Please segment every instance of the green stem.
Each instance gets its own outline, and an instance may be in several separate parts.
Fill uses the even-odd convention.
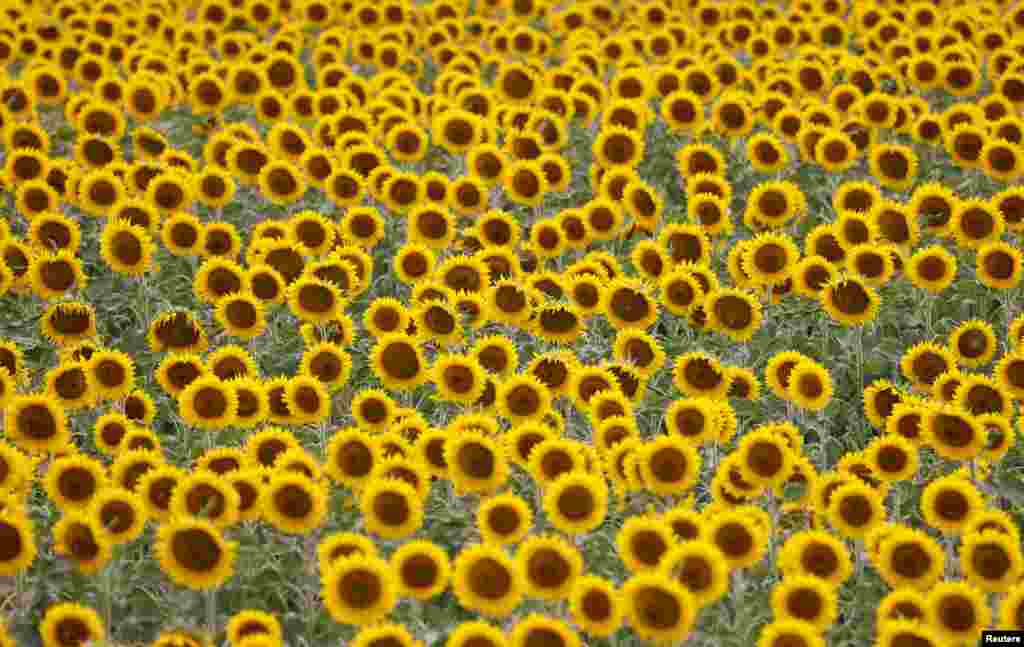
[[[113,601],[115,585],[115,560],[111,560],[111,562],[104,568],[101,580],[102,587],[104,622],[104,627],[109,640],[113,641]]]
[[[218,633],[217,621],[216,588],[211,588],[204,591],[206,619],[206,622],[211,641],[216,643],[216,637]]]

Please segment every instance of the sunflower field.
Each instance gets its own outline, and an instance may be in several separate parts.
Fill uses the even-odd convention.
[[[987,629],[1024,630],[1024,417],[1024,1],[1003,0],[0,0],[0,647],[642,647],[974,647]]]

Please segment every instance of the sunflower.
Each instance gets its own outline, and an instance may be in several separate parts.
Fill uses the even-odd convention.
[[[778,618],[767,624],[762,629],[756,647],[825,647],[826,643],[824,638],[820,635],[819,631],[813,624],[790,618]]]
[[[85,511],[66,511],[53,527],[54,553],[72,561],[79,572],[85,575],[94,575],[104,568],[112,557],[112,547],[110,538],[106,529],[100,525],[100,520],[91,516]]]
[[[331,438],[326,450],[327,457],[325,469],[329,477],[335,482],[356,490],[368,482],[379,459],[379,448],[367,433],[356,428],[344,428],[337,431]]]
[[[42,394],[18,394],[9,398],[6,405],[5,430],[7,437],[25,451],[48,452],[56,453],[65,449],[71,440],[67,417],[63,408],[49,397]]]
[[[44,214],[58,210],[58,192],[44,179],[36,179],[19,185],[15,194],[15,208],[30,221]]]
[[[132,225],[125,221],[112,220],[105,226],[101,238],[101,255],[109,267],[116,272],[133,276],[140,276],[151,270],[152,265],[152,257],[155,251],[155,247],[148,232],[140,226]]]
[[[750,193],[743,219],[748,226],[756,225],[777,228],[781,227],[801,214],[804,208],[804,197],[796,185],[788,181],[771,181],[758,184]]]
[[[444,445],[444,460],[448,468],[448,475],[457,491],[485,494],[492,493],[499,489],[509,478],[509,466],[504,446],[495,439],[477,431],[468,431],[449,439]]]
[[[805,530],[793,534],[785,542],[779,555],[779,566],[785,575],[804,575],[817,577],[833,587],[840,585],[852,574],[852,564],[848,550],[839,538],[825,531]]]
[[[670,548],[659,561],[658,570],[682,584],[691,594],[699,607],[712,604],[722,597],[728,589],[729,573],[724,557],[719,549],[709,542],[694,537]]]
[[[876,626],[881,630],[890,623],[906,620],[922,622],[926,621],[926,609],[927,601],[926,597],[922,592],[909,588],[900,588],[889,593],[881,601],[876,612]]]
[[[834,528],[844,536],[855,538],[863,538],[876,525],[884,521],[886,513],[884,505],[878,492],[862,482],[855,481],[839,486],[833,491],[827,510],[828,519]]]
[[[859,278],[868,286],[874,288],[879,288],[887,284],[896,272],[895,258],[898,250],[894,245],[874,243],[864,243],[851,246],[846,250],[846,268],[849,273]]]
[[[518,621],[512,629],[508,638],[509,644],[513,647],[529,647],[540,642],[551,645],[551,647],[581,647],[582,643],[577,633],[565,621],[549,617],[540,613],[531,613]]]
[[[685,587],[664,574],[656,572],[646,572],[632,576],[623,586],[622,595],[632,628],[642,639],[661,642],[686,640],[691,632],[698,606],[693,597]]]
[[[703,308],[707,315],[707,328],[726,335],[735,340],[741,342],[749,341],[759,327],[762,319],[761,304],[748,292],[738,289],[721,289],[710,292],[704,299]]]
[[[764,535],[764,530],[747,514],[741,509],[718,512],[706,521],[705,535],[723,554],[729,569],[746,568],[760,560],[764,553],[767,539]]]
[[[870,443],[867,449],[867,458],[874,471],[880,479],[886,482],[895,482],[911,478],[917,471],[919,464],[918,450],[910,440],[895,434],[887,434],[877,438]]]
[[[611,635],[623,624],[625,613],[622,597],[610,581],[593,575],[584,575],[576,579],[569,597],[569,611],[576,624],[589,635],[602,637]]]
[[[477,544],[462,549],[455,560],[453,576],[453,588],[457,599],[464,608],[492,617],[504,617],[510,614],[519,604],[523,596],[525,584],[525,578],[518,563],[506,555],[499,547],[483,544]]]
[[[106,474],[103,465],[96,460],[83,455],[72,454],[58,458],[51,463],[47,470],[43,485],[49,499],[62,511],[76,510],[81,511],[86,509],[96,494],[104,488],[106,481]]]
[[[677,356],[673,373],[673,380],[676,387],[680,392],[691,397],[707,397],[711,399],[721,399],[725,397],[729,389],[729,379],[727,373],[722,367],[717,359],[702,352],[692,352]]]
[[[1005,221],[1001,213],[991,203],[981,200],[975,199],[957,200],[947,227],[955,238],[958,244],[966,248],[977,249],[988,243],[996,242],[1001,236],[1005,229]]]
[[[300,473],[277,471],[263,488],[260,500],[262,518],[279,531],[291,534],[308,534],[318,528],[324,521],[327,511],[326,492],[318,483]]]
[[[201,519],[210,523],[219,528],[227,528],[238,521],[239,496],[236,491],[223,482],[219,474],[207,471],[197,471],[181,479],[176,485],[169,504],[170,513],[176,517]]]
[[[531,535],[519,547],[516,554],[516,559],[519,569],[523,573],[526,592],[531,597],[548,600],[556,600],[568,598],[576,580],[583,573],[583,563],[582,558],[575,546],[555,535]]]
[[[1011,591],[1014,583],[1019,580],[1024,564],[1019,543],[1015,538],[997,530],[985,530],[980,532],[968,533],[964,535],[960,555],[967,581],[974,586],[988,593],[1007,593]]]
[[[246,290],[248,286],[245,281],[247,277],[245,270],[241,265],[232,260],[218,257],[214,257],[204,260],[193,280],[193,289],[198,299],[210,304],[214,304],[223,297]]]
[[[34,292],[43,300],[49,300],[59,298],[69,292],[85,289],[88,279],[82,268],[80,259],[67,250],[58,250],[53,252],[42,252],[32,257],[28,266],[27,278],[31,285]]]
[[[922,515],[926,523],[946,534],[960,534],[972,516],[985,507],[981,495],[968,480],[951,475],[931,481],[924,489],[921,500]]]
[[[165,172],[154,178],[148,183],[145,194],[145,198],[148,203],[155,207],[162,213],[173,213],[179,211],[188,211],[194,200],[194,196],[192,179],[182,171]]]
[[[1013,629],[1020,631],[1024,625],[1024,592],[1018,587],[1007,594],[999,604],[1000,622],[999,626]]]
[[[875,290],[858,277],[847,275],[841,275],[827,283],[820,294],[820,299],[826,312],[836,321],[845,326],[860,326],[874,320],[877,315],[881,299]]]
[[[983,630],[990,625],[991,612],[982,592],[966,582],[939,582],[930,589],[927,595],[926,609],[929,622],[946,640],[953,642],[971,643],[980,639]]]
[[[953,403],[973,415],[993,414],[1003,416],[1010,416],[1012,412],[1011,396],[1002,390],[1001,386],[995,379],[985,375],[967,375],[956,388]]]
[[[49,605],[39,626],[39,633],[44,647],[78,647],[85,644],[102,643],[106,637],[106,632],[100,615],[91,608],[72,602],[63,602]]]
[[[3,510],[0,514],[0,530],[4,539],[0,562],[0,573],[6,576],[14,576],[27,570],[34,561],[37,554],[37,549],[34,534],[34,524],[31,518],[23,512],[13,508]],[[9,467],[15,467],[4,456],[3,460],[7,461]]]
[[[91,374],[87,369],[86,363],[81,361],[65,361],[46,373],[46,393],[54,397],[65,410],[70,411],[89,407],[94,404],[96,396]],[[0,397],[1,401],[13,394],[15,387],[14,380],[10,378],[10,374],[5,371],[2,377],[10,380],[10,385],[1,392],[5,395]]]
[[[324,575],[322,596],[328,613],[336,622],[360,626],[371,625],[384,619],[397,602],[398,584],[389,564],[379,557],[367,555],[353,555],[335,560]]]
[[[72,253],[77,253],[81,243],[81,229],[76,221],[58,212],[44,212],[32,217],[29,229],[28,236],[34,247],[43,250],[65,250]]]
[[[825,408],[831,400],[833,393],[833,382],[830,374],[826,368],[814,361],[801,361],[794,367],[789,375],[789,385],[787,391],[788,399],[803,408],[813,411],[819,411]]]
[[[288,287],[288,305],[292,312],[303,321],[321,325],[334,319],[345,304],[345,299],[339,289],[334,283],[311,276],[307,276],[299,279]]]
[[[1024,398],[1024,354],[1019,350],[1014,350],[1004,355],[996,365],[993,371],[993,375],[1004,392],[1016,399]]]
[[[925,437],[930,445],[940,456],[949,460],[970,460],[980,455],[984,450],[986,439],[985,430],[975,417],[958,407],[951,405],[928,410],[925,422]]]
[[[520,542],[529,532],[533,523],[533,517],[531,509],[522,498],[510,493],[503,493],[483,499],[477,510],[476,519],[483,541],[487,544],[502,544],[506,545]]]
[[[700,472],[701,461],[699,455],[690,440],[678,435],[664,436],[645,442],[637,458],[639,471],[647,489],[659,495],[683,495],[693,487]]]
[[[376,478],[369,481],[360,493],[360,507],[364,516],[367,530],[386,539],[399,539],[412,535],[423,523],[423,507],[414,487],[403,481],[389,478],[385,479]]]
[[[96,517],[107,531],[111,540],[115,545],[132,541],[141,535],[149,515],[145,507],[144,500],[137,494],[122,488],[103,488],[93,499],[91,505],[91,514]]]
[[[1003,241],[993,241],[982,244],[978,249],[976,259],[976,274],[980,283],[991,289],[1009,290],[1016,287],[1024,276],[1024,256],[1018,248],[1011,244]]]
[[[592,531],[602,523],[606,515],[608,503],[608,491],[603,479],[580,471],[574,471],[557,477],[547,485],[544,495],[544,508],[552,525],[561,531],[571,534],[580,534]]]
[[[168,251],[175,256],[188,256],[198,254],[204,246],[206,233],[204,224],[193,214],[185,212],[175,212],[167,217],[163,222],[161,230],[161,239]]]
[[[427,379],[427,367],[421,351],[414,339],[404,334],[397,333],[380,336],[371,353],[371,363],[375,374],[389,389],[413,389]]]
[[[231,616],[227,623],[225,630],[229,643],[234,647],[241,647],[248,645],[247,638],[255,637],[266,638],[274,645],[280,645],[282,640],[282,629],[280,623],[274,615],[254,609],[244,609]]]
[[[825,631],[834,624],[838,615],[838,603],[836,595],[827,583],[818,578],[810,576],[792,576],[775,585],[771,595],[771,604],[774,617],[781,620],[797,620],[808,623],[820,631]]]

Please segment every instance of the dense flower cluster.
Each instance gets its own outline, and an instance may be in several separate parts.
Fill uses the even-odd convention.
[[[356,626],[355,647],[412,647],[424,639],[390,617],[399,604],[451,596],[472,619],[446,629],[445,647],[573,647],[623,631],[654,642],[679,643],[697,632],[703,615],[764,562],[772,575],[771,622],[760,630],[757,647],[823,647],[840,617],[839,588],[870,569],[891,589],[874,612],[878,647],[973,644],[988,626],[1024,629],[1024,557],[1017,523],[994,496],[991,473],[1016,443],[1018,399],[1024,398],[1024,316],[970,319],[906,349],[887,379],[864,379],[862,345],[854,371],[872,441],[831,465],[801,427],[833,404],[840,378],[835,357],[788,350],[725,360],[708,345],[752,347],[775,327],[777,305],[796,301],[854,339],[876,323],[893,289],[914,294],[929,314],[936,296],[966,283],[1008,308],[1024,275],[1024,117],[1024,6],[1007,2],[808,0],[780,4],[734,1],[363,0],[1,0],[0,5],[0,186],[8,198],[0,220],[0,307],[33,311],[43,345],[29,347],[23,330],[0,330],[0,575],[21,577],[50,551],[85,576],[112,577],[120,546],[143,545],[172,585],[211,594],[237,577],[240,527],[311,539],[320,588],[314,602],[333,623]],[[152,645],[260,647],[290,644],[276,609],[222,608],[226,626],[163,629]],[[45,647],[76,647],[119,638],[117,625],[85,600],[52,602],[36,626]],[[430,498],[440,491],[466,507],[476,531],[456,552],[427,538]],[[137,346],[104,317],[98,291],[126,291],[149,303]],[[302,346],[291,373],[266,374],[259,348],[284,335]],[[583,543],[601,534],[618,555],[621,578],[592,574]],[[831,204],[812,198],[804,174],[831,184]],[[787,419],[758,416],[762,402],[786,402]],[[609,339],[607,355],[586,351],[593,336]],[[654,393],[665,401],[654,416],[639,413]],[[158,303],[148,295],[158,283],[169,293]]]

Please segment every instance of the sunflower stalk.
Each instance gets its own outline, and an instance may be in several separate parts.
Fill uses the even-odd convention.
[[[211,641],[216,642],[215,639],[217,635],[217,611],[216,588],[212,587],[203,591],[203,595],[205,602],[205,619]]]
[[[102,571],[101,584],[101,593],[102,597],[104,625],[107,631],[112,637],[113,631],[113,601],[116,588],[116,558],[110,561]]]

